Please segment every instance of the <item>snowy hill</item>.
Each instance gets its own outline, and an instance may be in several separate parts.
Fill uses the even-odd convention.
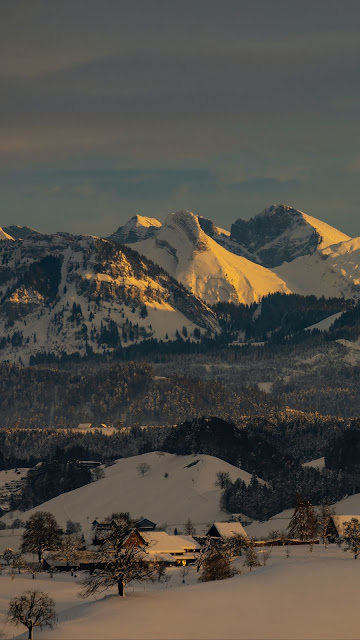
[[[284,280],[292,291],[304,295],[311,294],[328,297],[357,297],[360,292],[360,238],[354,238],[321,249],[312,255],[299,257],[291,262],[283,264],[272,270]]]
[[[269,270],[242,257],[233,254],[222,247],[203,231],[197,216],[190,212],[183,210],[168,216],[163,224],[154,237],[137,243],[136,247],[137,251],[162,267],[197,296],[209,304],[220,302],[251,303],[270,293],[278,292],[291,293],[283,281]]]
[[[0,227],[0,240],[14,240],[14,238],[9,235],[4,229]]]
[[[131,244],[154,236],[155,232],[161,227],[161,223],[157,219],[135,215],[124,225],[119,227],[108,239],[123,244]]]
[[[20,517],[25,520],[34,512],[41,510],[51,511],[62,526],[69,519],[80,522],[86,535],[90,534],[91,524],[94,519],[101,519],[115,511],[129,511],[134,518],[146,517],[159,525],[167,523],[169,527],[169,534],[176,527],[180,530],[188,518],[192,520],[199,533],[205,532],[213,521],[228,520],[228,515],[220,510],[219,504],[221,489],[215,486],[216,475],[219,471],[228,472],[233,483],[238,477],[248,483],[252,480],[250,474],[220,459],[205,455],[178,456],[174,454],[155,452],[119,460],[105,469],[105,478],[93,483],[59,496],[27,512],[22,513]],[[143,476],[139,475],[137,466],[144,462],[150,465],[150,471]],[[9,522],[14,518],[12,513],[3,518]]]
[[[0,243],[0,263],[2,267],[0,290],[0,359],[27,363],[32,355],[50,353],[56,355],[77,353],[83,356],[89,353],[98,353],[140,342],[146,338],[175,339],[177,331],[182,333],[184,326],[190,339],[195,329],[215,333],[219,328],[213,312],[161,269],[130,249],[92,236],[72,236],[68,234],[45,235],[31,236],[19,241]]]
[[[238,219],[232,226],[230,238],[232,245],[238,246],[242,254],[269,268],[274,268],[286,262],[290,262],[302,255],[311,255],[318,251],[334,244],[350,240],[349,236],[311,216],[286,205],[273,205],[249,220]],[[229,248],[231,252],[231,244]]]

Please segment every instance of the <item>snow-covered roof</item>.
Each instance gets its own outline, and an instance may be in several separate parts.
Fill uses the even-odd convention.
[[[355,514],[357,515],[333,515],[332,518],[333,521],[338,533],[340,537],[343,537],[344,533],[344,529],[345,523],[350,522],[353,518],[357,519],[360,524],[360,514]]]
[[[141,532],[142,537],[149,545],[147,552],[156,555],[164,553],[183,553],[190,550],[196,550],[200,549],[200,545],[190,536],[182,536],[170,535],[163,531],[156,532]]]
[[[240,535],[246,537],[248,537],[244,529],[244,528],[240,522],[214,522],[213,524],[216,528],[218,532],[221,537],[231,537],[236,535]]]

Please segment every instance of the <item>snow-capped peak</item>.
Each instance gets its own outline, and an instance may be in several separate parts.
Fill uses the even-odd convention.
[[[278,266],[286,262],[290,262],[301,255],[310,255],[333,244],[349,240],[349,236],[311,216],[288,205],[278,204],[280,205],[272,205],[253,218],[246,221],[239,218],[231,227],[231,241],[239,246],[246,255],[251,254],[253,260],[270,268]]]
[[[164,268],[169,273],[183,284],[196,295],[209,304],[225,301],[251,303],[272,292],[278,291],[289,292],[284,282],[268,270],[240,256],[234,254],[225,249],[203,231],[196,215],[186,210],[181,210],[168,216],[163,224],[154,237],[137,243],[136,250]]]
[[[129,244],[137,242],[153,236],[156,230],[160,228],[161,224],[157,219],[143,216],[137,214],[130,219],[125,225],[119,227],[108,239],[124,244]]]

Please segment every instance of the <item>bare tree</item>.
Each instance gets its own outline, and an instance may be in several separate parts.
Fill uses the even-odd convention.
[[[20,575],[21,573],[21,569],[25,568],[26,567],[26,563],[25,560],[22,555],[18,553],[19,554],[16,554],[12,564],[13,564],[13,567],[18,570],[18,574]]]
[[[148,463],[145,462],[141,462],[143,463],[138,464],[136,468],[139,475],[143,477],[144,476],[150,471],[151,467]]]
[[[252,568],[259,567],[260,563],[257,552],[256,551],[253,542],[251,542],[248,546],[246,550],[244,565],[248,567],[251,573],[252,569]]]
[[[36,579],[36,575],[40,572],[42,568],[42,564],[37,562],[28,562],[27,564],[26,562],[25,568],[31,575],[33,580]]]
[[[26,524],[26,528],[22,537],[21,551],[24,553],[37,553],[40,565],[43,563],[43,555],[45,550],[49,551],[59,548],[61,545],[61,538],[59,532],[59,528],[55,518],[51,513],[40,511],[30,516],[30,517]]]
[[[70,569],[70,565],[76,564],[78,560],[80,551],[83,546],[83,542],[81,536],[73,534],[65,536],[61,543],[60,549],[53,554],[52,558],[59,560],[65,560],[67,569]]]
[[[267,564],[271,556],[272,550],[272,548],[268,548],[262,552],[261,557],[263,566],[267,566]]]
[[[318,532],[321,537],[323,541],[323,543],[327,548],[328,539],[327,530],[332,516],[335,515],[335,509],[327,505],[322,505],[317,512]]]
[[[343,551],[351,550],[354,555],[354,559],[357,559],[360,549],[360,522],[357,518],[353,518],[349,521],[344,523],[344,539],[346,547]]]
[[[188,576],[190,571],[190,567],[186,565],[183,565],[180,570],[180,574],[182,578],[182,584],[185,584],[185,580],[187,576]]]
[[[28,630],[28,639],[32,640],[33,636],[33,628],[38,627],[48,626],[52,629],[56,621],[55,601],[49,595],[43,592],[34,590],[33,592],[29,590],[11,600],[9,604],[8,615],[8,619],[16,625],[23,624]]]
[[[196,534],[196,529],[193,523],[189,517],[188,519],[184,524],[184,534],[187,535],[192,536]]]
[[[198,554],[197,555],[196,560],[197,574],[200,570],[200,569],[205,563],[209,556],[213,554],[215,550],[214,549],[213,542],[210,536],[207,536],[205,544],[203,544]]]
[[[160,582],[167,582],[170,578],[166,574],[166,567],[165,563],[161,561],[157,556],[156,558],[156,562],[154,565],[154,570],[157,577],[157,581]]]
[[[225,488],[229,485],[231,481],[229,472],[228,472],[221,471],[217,472],[216,477],[215,486],[221,489]]]
[[[7,565],[10,566],[10,564],[12,564],[16,556],[16,555],[15,551],[11,548],[6,548],[2,554],[2,556]]]
[[[85,598],[95,593],[104,591],[113,585],[117,585],[119,596],[125,597],[125,588],[128,583],[134,580],[141,581],[147,579],[153,579],[155,575],[155,567],[148,562],[143,549],[139,545],[136,540],[131,541],[129,535],[131,531],[129,523],[126,519],[111,520],[107,529],[103,531],[102,544],[102,548],[99,554],[99,564],[102,566],[84,580],[81,595]]]
[[[249,539],[243,535],[237,534],[232,536],[221,541],[221,549],[223,553],[228,554],[230,560],[239,555],[242,556],[242,552],[244,549],[246,550],[249,544]]]

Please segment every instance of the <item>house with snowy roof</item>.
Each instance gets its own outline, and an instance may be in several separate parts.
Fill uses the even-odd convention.
[[[218,538],[230,538],[234,536],[241,536],[247,539],[249,538],[243,526],[240,522],[214,522],[208,531],[206,535],[211,537]]]
[[[150,556],[147,560],[155,562],[162,562],[168,565],[187,565],[195,562],[198,554],[202,546],[190,536],[182,535],[170,535],[164,531],[139,531],[135,528],[124,542],[124,548],[130,544],[135,544],[141,547],[146,555]]]
[[[346,523],[350,522],[352,519],[356,519],[360,523],[360,514],[354,515],[331,515],[326,531],[327,538],[331,541],[340,538],[344,538],[344,530],[346,526]]]

